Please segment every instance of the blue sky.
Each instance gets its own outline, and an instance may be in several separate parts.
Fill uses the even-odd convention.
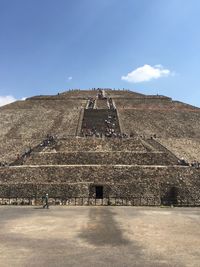
[[[177,0],[70,0],[0,0],[0,98],[10,95],[17,99],[40,94],[54,94],[72,88],[90,88],[95,87],[126,88],[147,94],[162,94],[200,107],[200,0],[194,0],[187,1]],[[144,80],[142,75],[148,75]]]

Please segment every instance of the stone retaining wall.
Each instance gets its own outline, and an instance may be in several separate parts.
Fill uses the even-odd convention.
[[[53,197],[64,195],[69,197],[76,196],[82,196],[86,197],[91,196],[95,191],[91,188],[95,185],[101,185],[104,187],[105,197],[117,196],[123,198],[130,198],[138,195],[147,196],[145,197],[153,196],[159,198],[165,198],[168,194],[170,188],[175,187],[178,191],[177,199],[180,201],[189,201],[194,203],[194,199],[197,203],[200,199],[200,171],[196,169],[187,167],[165,167],[125,166],[91,166],[86,165],[84,166],[74,166],[22,167],[16,167],[0,168],[0,197],[29,197],[36,193],[41,195],[45,192],[47,192]]]
[[[186,161],[191,163],[192,162],[196,160],[196,161],[200,162],[200,139],[198,138],[188,139],[190,138],[160,138],[159,141],[161,143],[171,151],[178,157],[180,158],[184,158]]]
[[[59,140],[55,147],[56,151],[62,152],[69,151],[121,151],[137,151],[144,152],[148,150],[146,148],[139,139],[122,139],[104,138],[106,139],[100,138],[93,138],[90,137],[86,138],[68,138],[64,140]]]
[[[120,117],[121,123],[122,131],[128,133],[135,132],[139,135],[151,136],[155,134],[159,137],[166,138],[200,138],[200,113],[197,109],[192,112],[178,111],[170,110],[167,112],[164,110],[156,111],[158,110],[145,110],[123,109],[118,109],[118,116]]]
[[[177,165],[178,162],[173,160],[173,159],[169,154],[160,152],[156,152],[152,153],[148,152],[107,152],[70,152],[66,153],[34,153],[26,160],[25,165],[64,165],[93,164],[109,164],[113,165],[115,164],[138,165]]]

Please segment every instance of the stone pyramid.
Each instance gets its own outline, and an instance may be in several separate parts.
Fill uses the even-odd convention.
[[[168,97],[156,95],[145,95],[126,90],[98,89],[88,90],[72,90],[53,96],[37,96],[29,98],[24,101],[19,101],[0,108],[0,120],[1,124],[0,137],[0,204],[29,204],[40,203],[43,195],[48,192],[52,204],[69,205],[168,205],[195,206],[200,205],[200,171],[198,163],[200,159],[200,109],[187,104],[175,101]]]

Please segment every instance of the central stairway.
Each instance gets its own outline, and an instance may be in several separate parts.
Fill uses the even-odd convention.
[[[85,109],[84,112],[82,126],[82,133],[85,132],[86,129],[94,129],[99,133],[106,134],[106,129],[107,127],[106,122],[108,119],[108,117],[112,117],[113,120],[115,125],[114,124],[115,133],[119,133],[121,132],[120,129],[119,122],[116,110],[102,109]]]
[[[114,107],[113,102],[111,98],[107,98],[104,91],[99,90],[98,94],[97,95],[97,99],[89,99],[88,102],[86,109],[84,111],[82,122],[81,131],[80,135],[83,136],[90,136],[103,137],[104,135],[108,137],[116,137],[120,134],[121,134],[118,116],[116,109]]]

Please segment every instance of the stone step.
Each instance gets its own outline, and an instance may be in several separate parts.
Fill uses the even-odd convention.
[[[99,109],[108,109],[107,100],[108,99],[97,99],[96,102],[96,108]]]

